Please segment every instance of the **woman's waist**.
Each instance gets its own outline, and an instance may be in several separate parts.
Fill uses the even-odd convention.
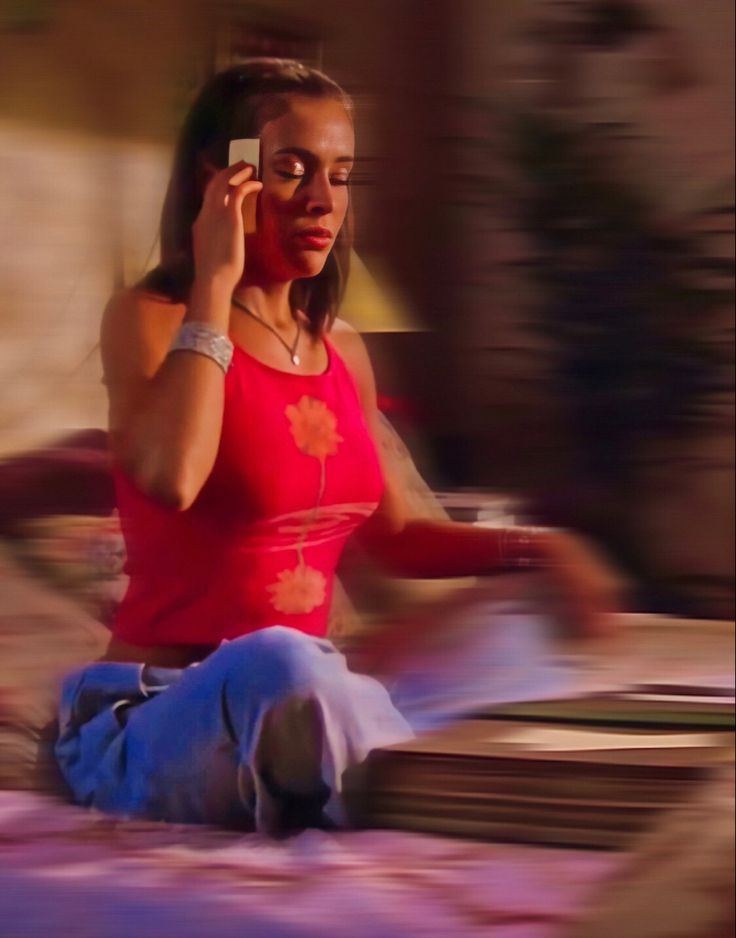
[[[311,611],[322,603],[331,592],[333,580],[345,539],[323,540],[317,544],[304,537],[282,546],[240,537],[226,541],[208,542],[204,540],[162,545],[161,550],[153,552],[148,548],[140,553],[130,553],[126,567],[129,583],[125,598],[128,603],[178,610],[188,607],[230,618],[249,614],[256,615],[259,621],[268,620],[274,613]]]
[[[218,646],[213,642],[181,644],[137,644],[125,641],[113,633],[104,656],[99,660],[113,662],[134,662],[155,667],[180,669],[201,661],[214,651]]]
[[[261,570],[258,575],[225,578],[196,576],[177,580],[164,577],[132,577],[112,625],[112,631],[117,639],[137,645],[210,644],[273,625],[287,625],[315,635],[325,635],[332,600],[334,573],[321,571],[298,561],[266,574]]]

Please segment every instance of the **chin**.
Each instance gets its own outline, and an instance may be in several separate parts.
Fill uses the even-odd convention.
[[[292,265],[295,272],[295,279],[302,279],[314,277],[321,273],[327,260],[328,254],[315,254],[305,257],[301,257]]]

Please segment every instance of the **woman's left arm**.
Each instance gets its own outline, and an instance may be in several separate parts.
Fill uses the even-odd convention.
[[[380,433],[375,380],[367,351],[359,333],[339,320],[333,328],[332,338],[356,381],[367,424],[371,430],[382,458],[385,486],[384,497],[376,513],[359,531],[359,540],[388,574],[414,578],[437,578],[486,575],[516,569],[543,569],[552,580],[567,605],[569,617],[583,634],[597,635],[607,632],[611,625],[611,614],[620,610],[623,582],[591,544],[574,533],[555,529],[517,527],[500,529],[444,520],[408,518],[401,490],[392,468],[378,444]]]

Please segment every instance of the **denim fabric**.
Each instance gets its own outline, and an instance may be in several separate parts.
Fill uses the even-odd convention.
[[[67,676],[62,689],[56,757],[77,803],[124,816],[179,822],[225,824],[275,832],[283,820],[283,786],[272,783],[278,760],[290,759],[289,739],[303,742],[293,746],[294,773],[317,778],[314,796],[323,801],[326,820],[340,827],[346,822],[341,793],[344,770],[361,763],[372,749],[409,739],[414,733],[393,704],[386,688],[375,679],[349,671],[344,656],[327,640],[313,638],[288,627],[274,626],[224,643],[200,664],[184,669],[145,668],[136,664],[98,662]],[[294,777],[295,795],[309,798],[302,779]],[[317,719],[314,744],[302,744]]]

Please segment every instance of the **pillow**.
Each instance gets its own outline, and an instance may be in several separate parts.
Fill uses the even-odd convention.
[[[97,517],[90,515],[58,515],[31,519],[16,523],[13,540],[9,543],[18,559],[38,576],[76,602],[92,617],[105,624],[109,624],[127,585],[127,578],[124,574],[125,547],[117,511],[107,517]]]
[[[3,608],[0,614],[0,787],[45,790],[58,790],[59,781],[51,751],[59,687],[62,677],[69,671],[99,657],[106,648],[109,632],[73,602],[44,584],[20,566],[4,545],[0,542],[0,587],[3,597]]]
[[[125,546],[117,511],[108,517],[101,518],[90,515],[57,515],[24,521],[15,524],[14,537],[10,544],[17,558],[35,574],[79,604],[87,613],[100,622],[109,623],[125,591],[128,579],[122,571],[125,560]]]

